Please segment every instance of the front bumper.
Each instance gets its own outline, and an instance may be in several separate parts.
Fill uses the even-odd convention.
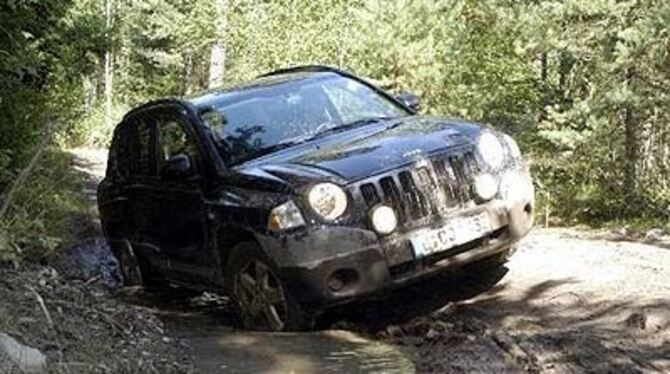
[[[440,227],[453,216],[471,215],[488,212],[493,231],[483,237],[439,253],[420,259],[415,257],[409,238],[416,230],[395,233],[380,239],[375,232],[357,228],[330,226],[315,227],[304,233],[277,237],[259,236],[258,240],[277,266],[280,276],[301,302],[311,306],[327,306],[344,303],[375,293],[401,286],[420,279],[485,258],[506,250],[528,233],[533,223],[533,202],[519,202],[510,207],[503,204],[501,200],[495,200],[485,204],[458,211],[431,224],[431,229]]]

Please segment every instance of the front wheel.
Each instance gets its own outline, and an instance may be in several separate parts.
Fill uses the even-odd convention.
[[[242,243],[234,248],[229,255],[226,267],[226,279],[228,287],[228,293],[235,302],[243,325],[246,329],[276,331],[299,330],[311,329],[313,322],[313,316],[302,307],[278,276],[275,270],[258,245],[254,243]]]

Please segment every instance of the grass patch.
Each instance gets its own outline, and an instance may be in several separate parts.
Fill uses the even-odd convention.
[[[86,197],[81,192],[87,177],[84,173],[79,172],[72,168],[73,155],[51,147],[45,151],[42,158],[25,183],[17,192],[5,217],[0,222],[0,261],[19,261],[23,259],[38,261],[62,245],[75,241],[92,228],[92,217]],[[1,178],[5,183],[5,188],[15,179],[16,173],[6,173]]]

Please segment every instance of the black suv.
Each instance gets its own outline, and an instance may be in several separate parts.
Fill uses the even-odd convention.
[[[272,72],[243,85],[211,91],[191,98],[152,101],[129,112],[115,130],[105,177],[99,188],[99,208],[104,231],[122,267],[127,282],[141,282],[147,286],[178,284],[203,290],[224,291],[233,299],[247,328],[285,330],[309,328],[313,315],[322,309],[386,290],[456,267],[488,268],[503,264],[511,249],[533,226],[534,191],[528,168],[515,141],[503,133],[472,123],[416,115],[418,98],[408,93],[394,97],[366,81],[341,70],[320,66],[306,66]]]

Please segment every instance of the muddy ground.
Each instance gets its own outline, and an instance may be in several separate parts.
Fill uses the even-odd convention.
[[[120,279],[115,264],[105,240],[101,238],[95,203],[95,191],[105,166],[105,152],[95,151],[76,152],[73,167],[76,171],[74,175],[80,177],[83,194],[90,199],[90,212],[72,215],[67,223],[77,240],[63,244],[57,253],[41,258],[39,262],[26,262],[20,265],[0,263],[0,331],[24,346],[36,349],[46,357],[46,373],[185,373],[194,371],[192,351],[185,342],[169,334],[163,321],[146,308],[125,301],[125,291],[118,289]],[[16,362],[18,356],[9,357],[0,351],[0,373],[22,373],[27,370]]]
[[[50,266],[25,265],[18,269],[0,267],[0,332],[7,334],[26,346],[39,350],[46,358],[46,371],[52,373],[181,373],[193,371],[191,351],[185,343],[169,334],[164,322],[154,314],[143,308],[127,303],[101,284],[93,277],[88,281],[71,279]],[[11,358],[0,354],[0,373],[23,373],[24,369]]]
[[[482,283],[476,276],[448,277],[398,293],[394,300],[361,306],[349,319],[355,323],[356,329],[374,333],[381,339],[412,348],[419,372],[450,372],[473,371],[481,372],[522,371],[560,373],[583,372],[670,372],[670,251],[664,243],[654,245],[606,240],[568,229],[537,230],[525,240],[504,271]],[[497,279],[501,277],[498,284],[486,291],[480,292]]]
[[[569,373],[596,372],[628,373],[645,372],[670,373],[670,249],[660,242],[653,245],[634,242],[606,240],[589,233],[568,229],[538,229],[527,238],[505,268],[486,277],[465,273],[453,273],[395,292],[384,299],[367,301],[329,311],[319,319],[318,328],[325,331],[340,330],[353,332],[373,342],[389,343],[398,347],[414,364],[417,372],[484,372],[489,373],[512,372]],[[173,294],[141,299],[161,312],[162,317],[177,335],[188,337],[199,346],[202,368],[211,369],[218,361],[211,356],[215,352],[232,372],[249,367],[230,361],[256,353],[239,346],[239,352],[228,352],[236,346],[226,345],[216,348],[211,345],[236,333],[236,322],[225,298],[175,298]],[[299,353],[299,360],[309,360],[310,349],[288,345],[279,359],[291,359],[290,352]],[[380,365],[360,372],[397,372],[398,366]],[[270,371],[283,366],[263,365],[260,369]],[[331,344],[307,339],[303,344]],[[270,342],[271,336],[261,337],[257,343]],[[317,368],[319,357],[312,357]]]
[[[451,273],[395,292],[380,300],[370,300],[329,311],[319,318],[317,334],[259,334],[240,331],[227,299],[207,294],[197,297],[183,290],[174,289],[161,293],[148,294],[140,290],[123,290],[114,299],[159,319],[170,338],[186,340],[195,355],[195,370],[201,372],[408,372],[534,372],[551,373],[596,372],[670,372],[670,238],[659,231],[650,236],[565,229],[536,229],[522,244],[505,268],[494,274]],[[104,168],[104,152],[78,152],[82,162],[78,167],[98,178]]]

